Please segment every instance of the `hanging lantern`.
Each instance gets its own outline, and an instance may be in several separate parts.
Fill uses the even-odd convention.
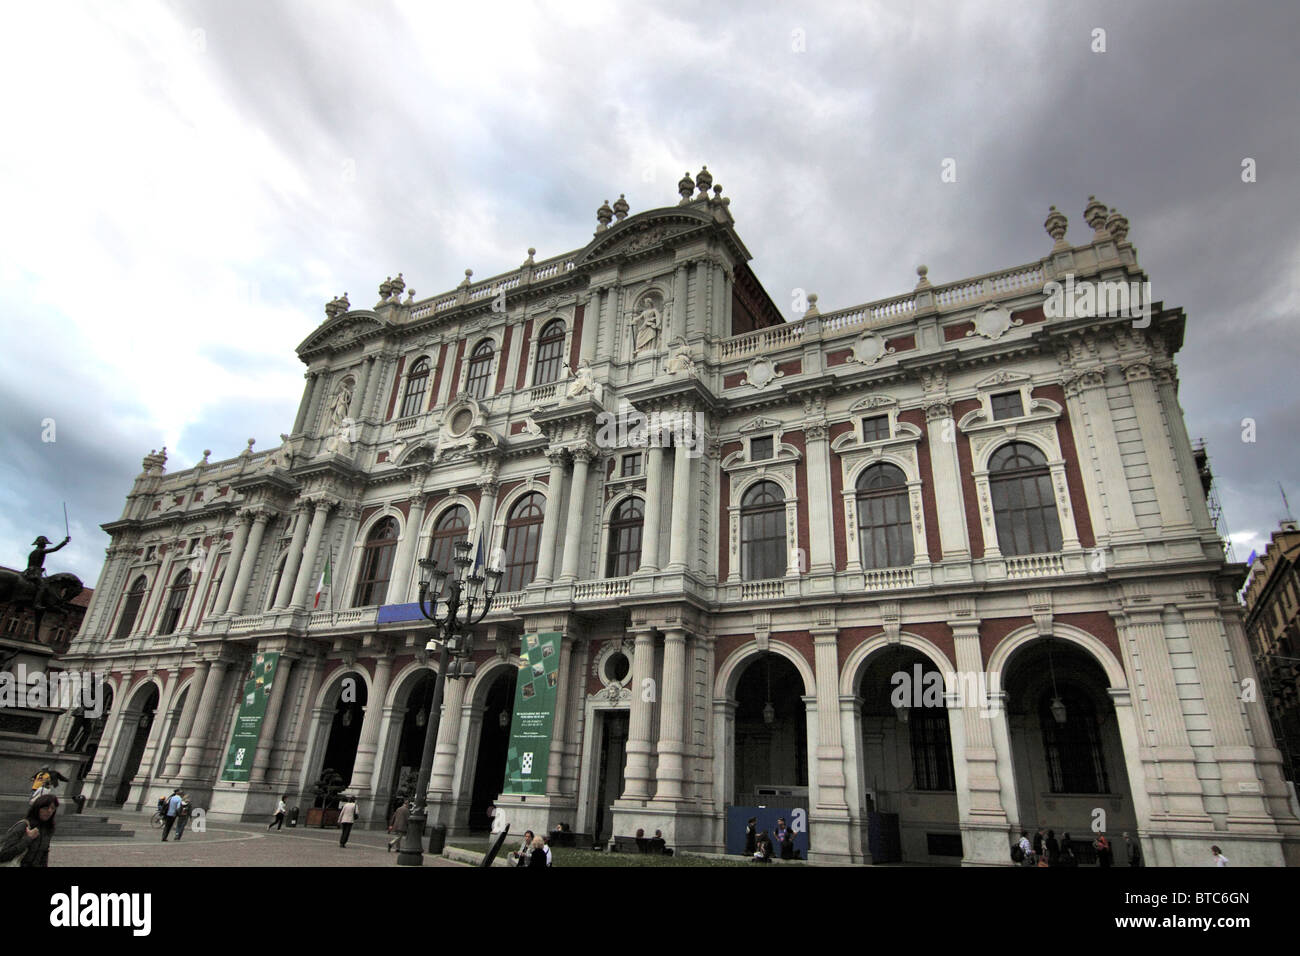
[[[905,724],[909,723],[910,711],[906,705],[895,707],[895,714],[899,723]]]
[[[350,727],[352,723],[353,716],[351,708],[347,708],[343,713],[341,720],[341,726],[345,728]]]
[[[1049,708],[1055,721],[1060,725],[1065,725],[1067,717],[1067,711],[1057,689],[1054,672],[1054,666],[1052,658],[1052,643],[1049,637],[1048,644],[1049,668],[1052,682],[1053,696]]]
[[[766,700],[763,710],[763,717],[764,723],[770,725],[774,723],[775,717],[775,708],[771,700],[770,681],[770,656],[765,660],[766,680]]]
[[[1062,699],[1058,696],[1054,696],[1050,704],[1050,710],[1054,719],[1058,725],[1065,725],[1067,718],[1067,711]]]
[[[427,712],[422,708],[417,710],[415,718],[415,724],[417,728],[422,728],[426,726],[427,722]]]
[[[506,729],[509,725],[510,721],[509,716],[505,710],[499,711],[499,725],[502,730]]]

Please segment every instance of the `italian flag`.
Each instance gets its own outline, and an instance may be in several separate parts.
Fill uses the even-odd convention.
[[[331,579],[331,574],[330,559],[328,555],[316,592],[313,608],[318,608],[323,593],[327,591],[330,585]]]

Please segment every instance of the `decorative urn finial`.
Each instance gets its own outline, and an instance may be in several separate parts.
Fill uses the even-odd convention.
[[[467,268],[465,271],[465,278],[460,282],[458,287],[465,287],[469,286],[473,273],[472,269]]]
[[[613,218],[614,212],[610,205],[608,200],[604,200],[602,204],[598,209],[596,214],[599,224],[597,232],[605,231],[608,227]]]
[[[808,305],[804,315],[806,317],[815,316],[820,314],[817,306],[818,294],[814,293],[807,294]]]
[[[1066,247],[1064,239],[1067,230],[1068,220],[1066,216],[1060,213],[1053,204],[1049,209],[1049,213],[1044,222],[1044,228],[1053,239],[1056,247]]]
[[[1117,242],[1121,242],[1125,241],[1129,230],[1129,222],[1126,217],[1122,216],[1116,209],[1112,208],[1109,216],[1106,221],[1106,229]]]
[[[917,267],[916,272],[918,276],[918,282],[916,288],[925,288],[931,285],[928,279],[928,266],[922,264]]]
[[[400,271],[398,276],[390,282],[390,286],[392,298],[399,299],[403,290],[405,289],[405,284],[402,273]]]
[[[620,194],[619,199],[615,201],[612,208],[617,219],[621,221],[626,218],[629,212],[630,206],[626,200],[624,194]]]
[[[700,198],[707,198],[711,186],[713,182],[713,176],[708,172],[707,166],[703,166],[700,172],[696,177],[696,184],[700,194]]]
[[[1083,212],[1084,221],[1093,228],[1097,238],[1105,238],[1101,235],[1105,230],[1107,215],[1107,208],[1104,203],[1097,201],[1095,196],[1090,195],[1088,203]]]
[[[678,189],[679,193],[682,197],[681,204],[689,203],[694,192],[695,184],[688,171],[678,183]]]

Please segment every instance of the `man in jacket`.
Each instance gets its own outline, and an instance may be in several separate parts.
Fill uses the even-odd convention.
[[[349,795],[344,797],[340,807],[338,820],[341,830],[339,847],[346,847],[348,839],[356,818],[358,808],[354,798]]]
[[[172,829],[176,822],[184,801],[181,796],[178,787],[167,800],[164,815],[164,829],[161,842],[167,842]]]
[[[388,852],[392,852],[395,847],[399,848],[408,826],[410,813],[413,808],[413,802],[405,801],[394,811],[388,830],[393,835],[388,844]]]

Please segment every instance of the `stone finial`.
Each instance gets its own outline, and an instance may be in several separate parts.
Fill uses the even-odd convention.
[[[1084,221],[1094,229],[1095,238],[1105,238],[1101,235],[1105,230],[1107,211],[1105,204],[1097,201],[1095,196],[1090,195],[1088,203],[1083,213]]]
[[[159,474],[163,472],[165,463],[167,459],[166,447],[164,446],[161,451],[155,450],[151,450],[149,454],[145,456],[142,461],[142,471],[147,474]]]
[[[256,439],[251,437],[247,439],[247,446],[245,450],[241,452],[241,456],[248,456],[252,454],[252,450]]]
[[[1049,207],[1049,213],[1044,222],[1044,227],[1048,234],[1053,238],[1055,247],[1066,248],[1065,238],[1068,222],[1067,217],[1058,211],[1054,205]]]
[[[596,231],[599,233],[605,231],[608,227],[614,216],[614,212],[606,198],[598,209],[596,215],[599,225]]]
[[[473,273],[472,269],[467,268],[465,271],[465,278],[459,283],[458,288],[463,287],[469,287]]]
[[[922,264],[917,267],[916,272],[918,276],[918,282],[916,288],[927,288],[931,286],[930,280],[928,278],[928,266]]]
[[[621,221],[626,218],[630,210],[630,206],[626,200],[624,194],[620,194],[619,199],[615,201],[612,208],[617,219]]]
[[[393,281],[391,276],[388,276],[385,281],[380,284],[378,289],[381,302],[386,300],[392,295],[392,285]]]
[[[414,302],[415,296],[415,291],[413,287],[407,288],[407,303],[408,305]]]
[[[1129,230],[1129,221],[1119,213],[1116,209],[1112,208],[1109,216],[1106,221],[1106,229],[1117,242],[1121,242],[1125,241]]]
[[[695,183],[688,171],[678,183],[678,191],[682,198],[680,204],[686,204],[690,202],[695,188]]]
[[[340,312],[339,306],[337,297],[326,303],[324,310],[328,320],[336,317]]]
[[[346,291],[341,298],[337,300],[343,311],[344,312],[350,311],[350,302]]]
[[[715,184],[713,187],[713,202],[721,202],[723,187],[719,184]]]
[[[400,298],[402,292],[405,288],[405,284],[402,273],[399,272],[398,276],[392,280],[390,286],[393,298],[396,299]]]
[[[204,449],[201,464],[209,464],[209,457],[211,453],[212,453],[210,449]]]
[[[817,306],[818,296],[816,293],[810,293],[807,295],[808,305],[803,317],[815,316],[820,314]]]
[[[700,172],[696,177],[696,184],[699,191],[699,198],[708,198],[708,194],[713,182],[712,174],[708,173],[707,166],[703,166]]]
[[[525,261],[524,265],[534,265],[534,256],[536,252],[535,247],[528,247],[528,257]]]

